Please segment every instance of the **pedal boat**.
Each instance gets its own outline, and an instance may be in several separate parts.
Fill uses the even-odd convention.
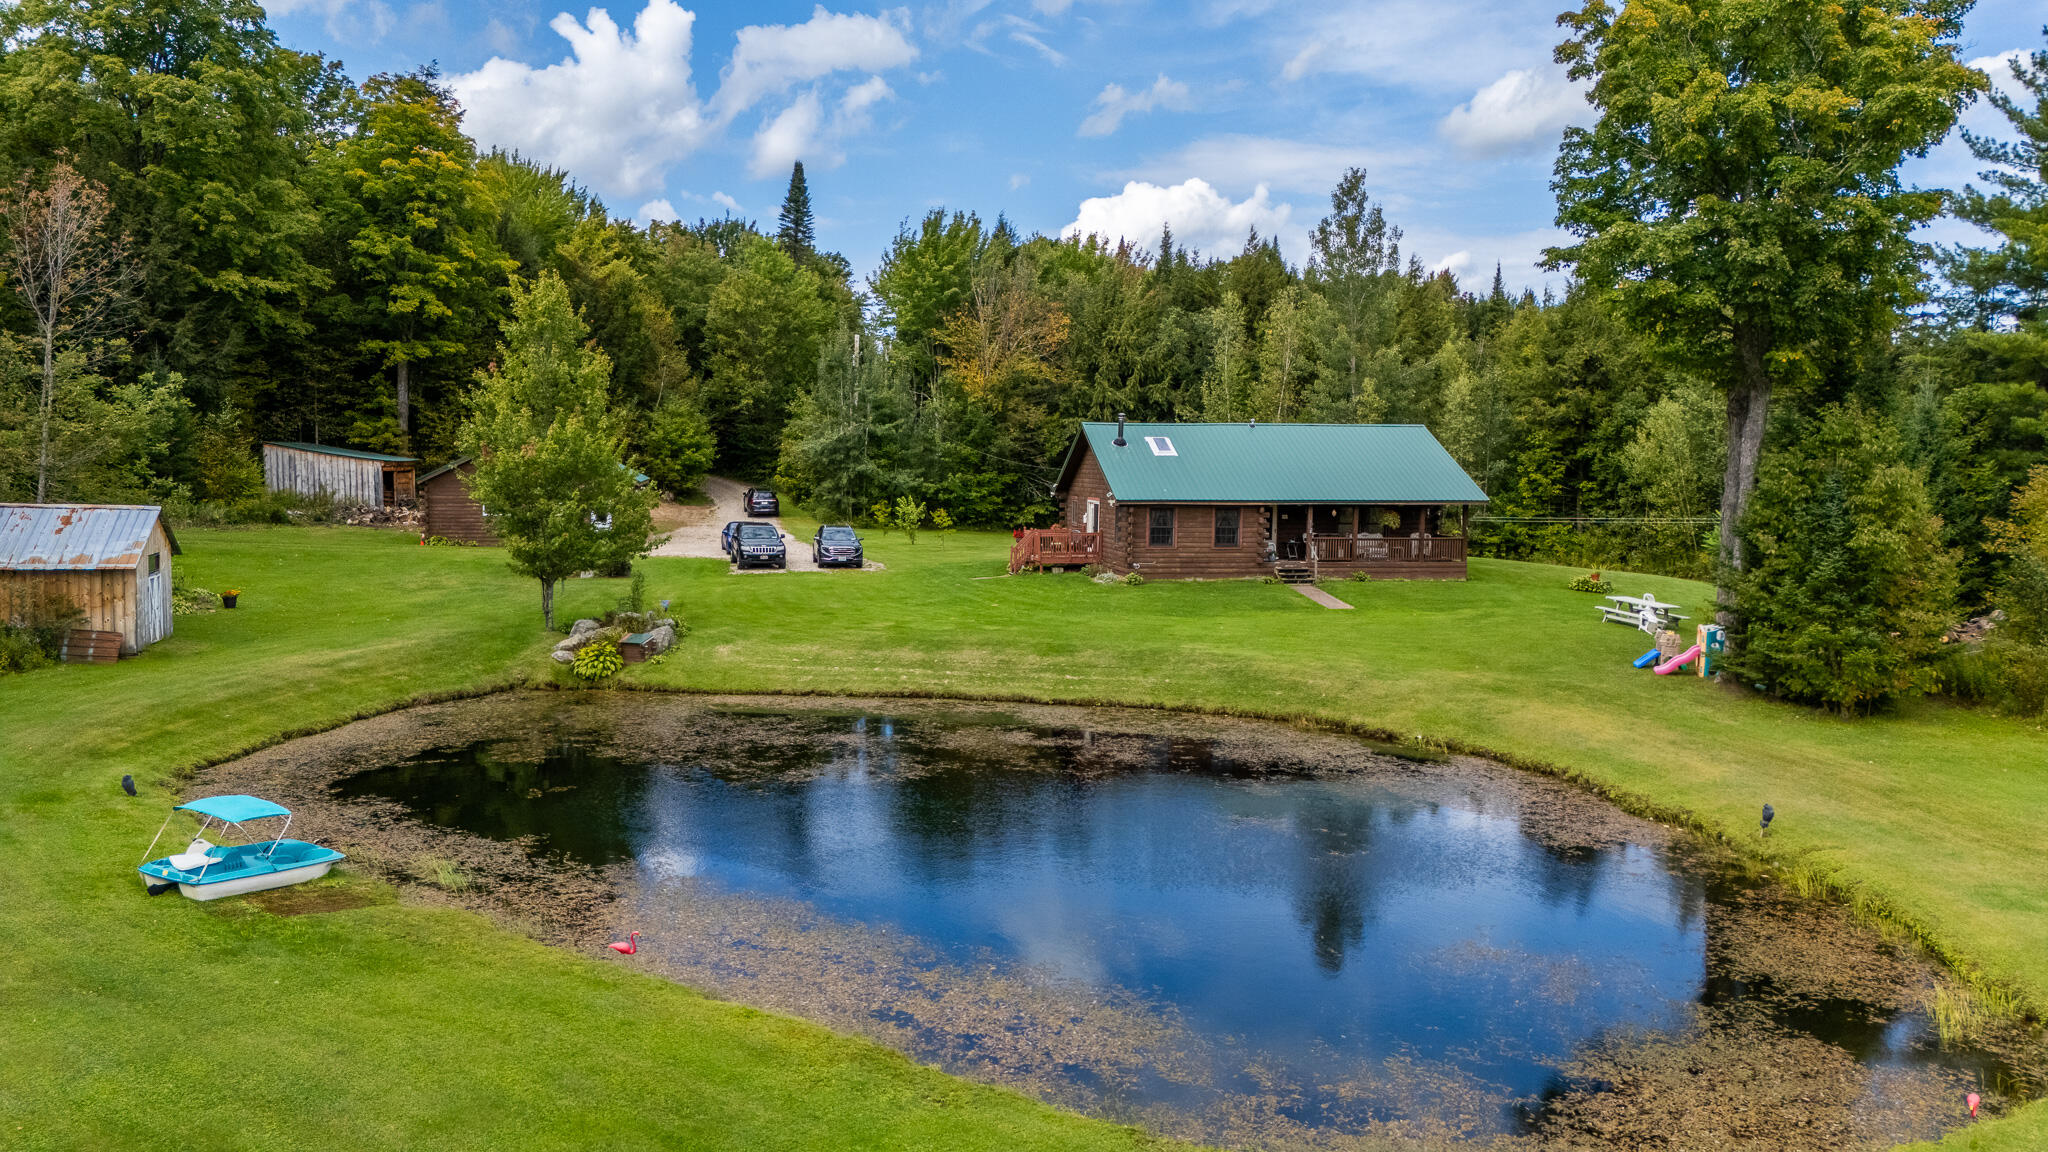
[[[205,798],[176,806],[147,851],[152,852],[177,811],[189,811],[202,817],[199,831],[183,852],[145,862],[137,868],[150,895],[166,893],[174,885],[190,899],[205,901],[293,885],[324,876],[333,864],[345,858],[343,853],[307,842],[283,838],[293,819],[289,810],[272,802],[248,795],[230,795]],[[216,836],[224,838],[230,828],[247,835],[243,825],[253,821],[283,816],[285,822],[275,838],[232,846],[215,845],[205,837],[217,820]]]

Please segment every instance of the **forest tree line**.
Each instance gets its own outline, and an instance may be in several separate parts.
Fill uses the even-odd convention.
[[[1845,59],[1890,35],[1884,85],[1858,98],[1893,109],[1887,128],[1831,126],[1808,144],[1864,163],[1803,175],[1759,147],[1724,166],[1770,173],[1772,195],[1841,225],[1794,236],[1727,188],[1683,188],[1630,145],[1644,112],[1625,65],[1713,45],[1795,85],[1816,82],[1807,65],[1772,59],[1782,26],[1659,39],[1592,0],[1560,56],[1592,84],[1601,124],[1569,133],[1557,165],[1561,221],[1577,239],[1551,255],[1571,286],[1541,297],[1426,269],[1355,169],[1342,175],[1300,265],[1255,233],[1235,252],[1192,252],[1166,232],[1144,244],[1021,234],[1002,217],[937,209],[907,221],[865,279],[816,244],[801,164],[778,220],[645,224],[616,218],[569,174],[471,141],[460,108],[432,69],[353,81],[335,63],[279,45],[256,4],[233,0],[147,5],[28,0],[0,11],[0,172],[11,288],[0,302],[0,499],[148,501],[187,517],[269,516],[254,446],[280,438],[406,453],[432,466],[456,456],[481,384],[495,370],[516,290],[553,273],[610,367],[609,396],[629,459],[673,492],[711,471],[776,485],[822,515],[859,521],[905,495],[966,525],[1007,528],[1050,521],[1056,466],[1082,418],[1425,423],[1493,498],[1473,532],[1481,554],[1717,578],[1775,689],[1848,707],[1934,685],[2039,704],[2048,684],[2048,348],[2048,53],[2014,64],[2021,103],[1953,60],[1959,5],[1876,4],[1894,23],[1841,39]],[[1996,102],[2010,132],[1968,142],[1987,168],[1983,186],[1941,194],[1900,187],[1896,170],[1977,98]],[[1999,610],[2032,648],[1959,671],[1937,649],[1957,617]],[[65,302],[33,292],[38,236],[69,220],[79,252]],[[1906,232],[1943,211],[1983,227],[1983,245],[1925,251]],[[1767,230],[1786,247],[1772,267],[1729,268],[1727,239]],[[1818,619],[1870,634],[1852,642],[1805,635]],[[1754,440],[1731,519],[1727,478]]]

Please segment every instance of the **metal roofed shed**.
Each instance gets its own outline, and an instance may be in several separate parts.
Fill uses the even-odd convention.
[[[37,600],[61,595],[86,615],[83,629],[118,636],[119,651],[131,654],[172,633],[171,599],[172,559],[181,550],[157,506],[0,504],[0,606],[12,619]]]
[[[1208,423],[1142,423],[1120,420],[1082,423],[1052,492],[1065,512],[1056,549],[1026,533],[1013,553],[1013,566],[1053,566],[1044,556],[1085,556],[1111,570],[1164,578],[1216,578],[1274,575],[1292,583],[1361,573],[1376,578],[1464,578],[1466,571],[1464,512],[1489,499],[1424,425]]]
[[[300,442],[278,441],[263,443],[263,463],[267,489],[274,491],[287,491],[310,497],[328,496],[340,504],[370,507],[388,507],[412,502],[415,497],[416,458]]]

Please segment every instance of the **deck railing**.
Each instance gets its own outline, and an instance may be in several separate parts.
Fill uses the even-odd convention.
[[[1348,536],[1317,536],[1312,539],[1314,557],[1321,562],[1424,563],[1456,562],[1466,559],[1466,539],[1462,537],[1354,537]]]
[[[1009,571],[1015,573],[1027,568],[1082,566],[1099,563],[1101,556],[1101,533],[1065,528],[1046,529],[1025,529],[1014,542],[1011,550]]]

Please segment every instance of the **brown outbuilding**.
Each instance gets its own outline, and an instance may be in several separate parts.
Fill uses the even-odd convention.
[[[0,503],[0,609],[16,625],[65,601],[85,615],[79,630],[71,646],[94,652],[115,645],[122,654],[134,653],[172,634],[172,558],[181,551],[159,507],[126,505],[49,505]]]
[[[424,506],[427,536],[458,542],[492,546],[500,545],[500,540],[490,530],[486,509],[471,496],[468,490],[468,478],[475,473],[475,463],[470,457],[461,457],[426,474],[419,479],[418,491]]]
[[[1052,491],[1063,512],[1060,528],[1022,532],[1013,551],[1012,568],[1094,564],[1119,575],[1136,571],[1149,578],[1234,578],[1274,575],[1293,583],[1363,573],[1376,578],[1463,579],[1466,575],[1465,512],[1489,499],[1423,425],[1132,423],[1122,421],[1083,423]]]

